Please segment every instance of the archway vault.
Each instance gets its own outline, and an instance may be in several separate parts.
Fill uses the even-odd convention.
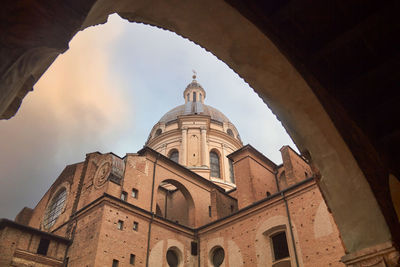
[[[160,211],[160,213],[163,217],[168,219],[190,227],[195,227],[195,204],[192,195],[186,187],[180,182],[174,179],[166,179],[159,183],[157,191],[157,196],[155,200],[156,204],[156,212],[157,214],[157,207],[161,208],[160,207],[159,203],[163,205]]]
[[[300,150],[310,156],[322,175],[319,183],[328,205],[338,225],[346,248],[349,253],[390,241],[392,239],[399,240],[399,225],[390,201],[390,195],[384,190],[377,190],[371,177],[371,170],[366,167],[369,163],[375,164],[378,176],[384,175],[386,170],[378,159],[376,152],[363,133],[334,101],[322,105],[312,89],[322,88],[318,97],[324,99],[323,87],[302,71],[303,77],[271,41],[263,31],[226,2],[221,0],[185,1],[172,2],[160,0],[149,1],[109,0],[64,1],[60,5],[49,0],[42,2],[28,1],[22,8],[16,3],[8,3],[5,10],[12,14],[7,22],[14,27],[5,27],[4,40],[2,44],[0,70],[0,118],[10,118],[15,114],[23,98],[58,55],[68,49],[68,43],[75,33],[90,26],[106,22],[109,15],[115,13],[132,22],[146,23],[172,31],[195,42],[210,51],[234,70],[253,88],[278,117]],[[352,138],[369,153],[369,157],[360,157],[361,153],[351,144]],[[345,126],[358,135],[350,138],[342,133]],[[331,113],[336,107],[341,115],[336,117]],[[379,205],[374,196],[378,196]]]

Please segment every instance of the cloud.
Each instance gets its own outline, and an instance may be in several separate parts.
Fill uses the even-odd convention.
[[[119,131],[124,133],[126,126],[125,116],[128,112],[129,103],[122,93],[117,89],[119,81],[110,76],[108,51],[123,29],[121,23],[111,23],[104,27],[94,27],[81,32],[71,41],[69,50],[58,58],[35,86],[35,90],[28,95],[24,101],[20,110],[12,120],[0,122],[0,180],[2,185],[0,191],[0,216],[13,218],[18,210],[27,205],[33,207],[62,170],[66,164],[84,160],[85,153],[95,150],[107,149],[107,143],[114,138],[119,139],[114,134]]]
[[[238,128],[244,143],[249,143],[277,163],[281,163],[279,148],[286,143],[294,146],[279,122],[268,108],[246,83],[225,64],[199,46],[170,32],[146,25],[129,23],[113,14],[107,24],[90,28],[77,34],[71,42],[69,50],[58,58],[35,86],[35,90],[25,98],[20,110],[15,117],[8,121],[0,121],[0,206],[0,217],[13,218],[19,210],[25,206],[34,207],[67,164],[83,161],[86,153],[95,151],[106,152],[112,151],[120,155],[130,152],[135,152],[143,146],[152,127],[166,112],[184,102],[182,94],[187,84],[191,82],[192,68],[198,72],[198,80],[203,86],[207,93],[206,103],[222,111]]]

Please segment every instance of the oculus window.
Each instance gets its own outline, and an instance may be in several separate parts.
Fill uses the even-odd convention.
[[[212,261],[213,266],[217,267],[222,266],[220,265],[224,262],[225,254],[224,250],[222,247],[218,246],[211,250],[210,257],[211,263]]]
[[[233,131],[231,129],[227,129],[227,134],[232,137],[234,137]]]
[[[155,133],[155,137],[159,136],[160,134],[161,136],[162,130],[161,129],[157,129],[157,131]]]
[[[177,267],[179,264],[179,257],[176,251],[172,249],[169,249],[167,252],[166,256],[167,262],[170,267]]]

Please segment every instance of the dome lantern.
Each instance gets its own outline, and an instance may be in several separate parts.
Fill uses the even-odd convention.
[[[196,76],[196,71],[193,70],[193,75],[192,77],[193,79],[191,83],[187,85],[187,86],[183,93],[183,96],[185,100],[185,103],[191,102],[195,103],[199,102],[200,103],[204,103],[204,100],[206,96],[206,93],[203,87],[198,83],[196,79],[197,75]]]

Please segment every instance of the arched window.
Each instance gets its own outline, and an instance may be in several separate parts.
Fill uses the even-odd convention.
[[[213,151],[211,151],[210,154],[210,176],[213,177],[220,178],[220,164],[219,157],[217,153]]]
[[[174,150],[170,152],[169,159],[170,159],[175,162],[178,163],[179,163],[179,152],[176,150]]]
[[[196,92],[193,92],[193,102],[194,102],[198,101],[196,99]]]
[[[202,99],[202,95],[203,94],[199,93],[199,100],[201,103]]]
[[[228,128],[227,130],[227,134],[231,136],[232,137],[234,137],[233,131],[232,130]]]
[[[231,183],[235,183],[234,174],[233,162],[230,158],[229,160],[229,164],[230,178]]]
[[[155,137],[159,136],[160,134],[161,136],[162,130],[161,129],[157,129],[157,131],[155,133]]]
[[[54,225],[55,222],[61,213],[64,207],[66,197],[67,193],[66,189],[64,187],[58,191],[51,201],[51,202],[46,211],[46,213],[44,219],[44,228],[47,229]]]
[[[188,92],[187,96],[187,100],[189,103],[190,99],[190,94]]]

